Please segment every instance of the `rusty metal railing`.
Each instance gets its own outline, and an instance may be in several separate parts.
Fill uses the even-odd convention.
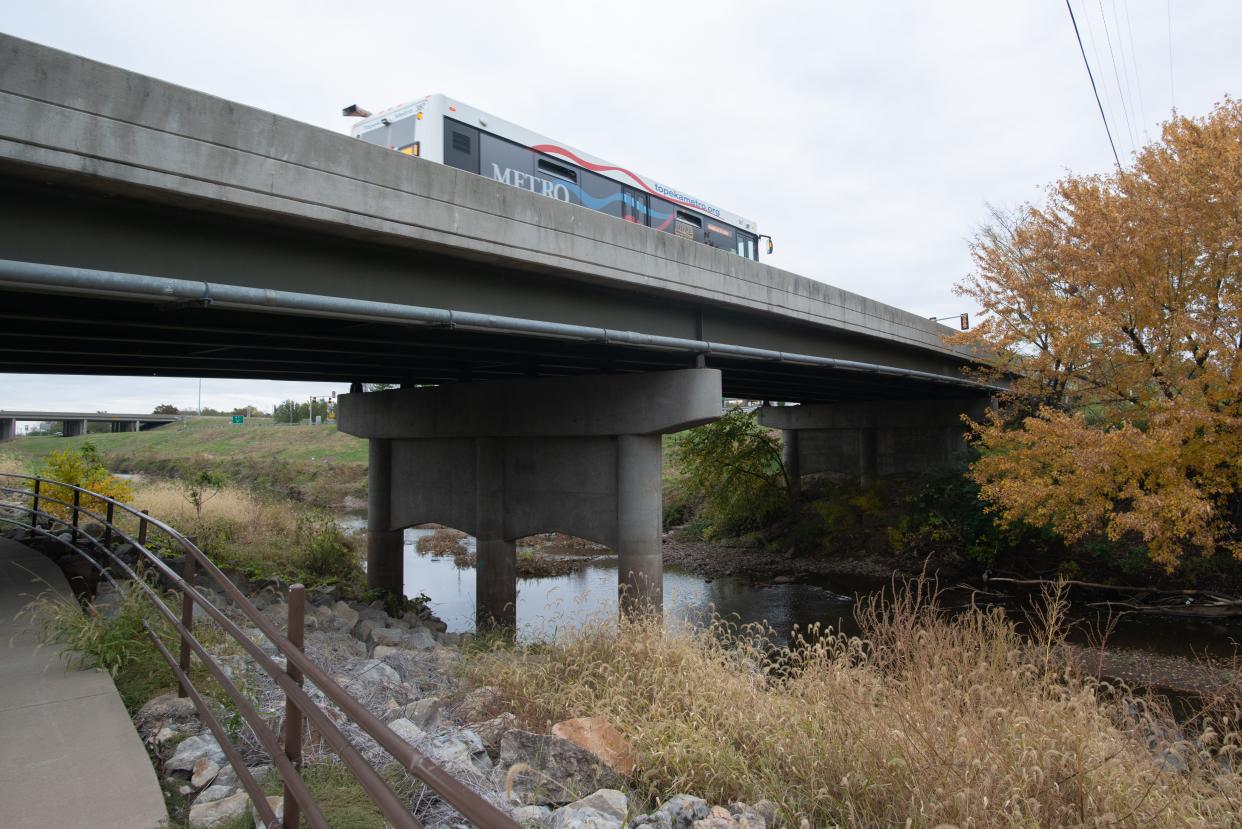
[[[193,542],[164,522],[113,498],[73,485],[29,475],[0,472],[0,497],[9,514],[0,514],[0,522],[22,527],[32,534],[55,539],[89,561],[110,582],[109,566],[87,550],[101,554],[138,586],[179,637],[179,654],[174,656],[151,625],[143,622],[149,636],[178,681],[180,695],[190,699],[227,757],[265,826],[295,828],[303,820],[314,829],[331,829],[300,774],[303,725],[308,723],[331,747],[394,829],[421,829],[421,825],[379,773],[367,761],[336,724],[302,689],[305,677],[406,770],[481,829],[520,829],[514,820],[407,743],[307,657],[302,648],[304,590],[300,584],[289,587],[287,634],[281,632]],[[195,605],[199,607],[267,673],[286,695],[286,709],[283,741],[192,632]],[[189,675],[194,655],[231,700],[280,773],[283,783],[283,820],[278,820],[262,789]],[[287,664],[282,667],[193,586],[199,569],[279,651]],[[180,614],[169,607],[162,596],[112,549],[118,540],[132,546],[138,557],[181,595]],[[152,527],[185,553],[182,574],[147,547]],[[103,526],[100,539],[81,529],[82,517]],[[119,517],[127,517],[137,530],[124,530]],[[67,531],[72,537],[68,543],[57,537]]]

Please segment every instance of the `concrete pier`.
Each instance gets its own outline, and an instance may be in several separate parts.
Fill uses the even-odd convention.
[[[976,420],[982,418],[989,402],[986,397],[866,402],[775,407],[766,405],[759,412],[760,424],[782,430],[783,463],[793,479],[817,473],[855,479],[864,487],[872,486],[880,476],[919,473],[952,466],[966,449],[964,415]]]
[[[67,437],[73,437],[85,435],[87,432],[87,420],[83,419],[63,420],[62,436]]]
[[[516,624],[516,540],[540,532],[562,532],[607,545],[619,554],[618,587],[625,612],[662,608],[661,512],[662,456],[660,436],[714,420],[721,414],[721,374],[715,369],[688,369],[653,373],[508,380],[342,395],[338,400],[339,429],[370,440],[370,504],[368,557],[371,586],[394,591],[403,590],[401,530],[433,521],[477,536],[476,602],[480,626]]]
[[[5,442],[15,439],[16,435],[16,420],[12,418],[0,418],[0,442]]]

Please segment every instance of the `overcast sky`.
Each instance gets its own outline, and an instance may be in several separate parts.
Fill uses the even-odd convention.
[[[929,316],[972,311],[950,290],[970,269],[966,243],[994,206],[1009,207],[1040,198],[1043,186],[1068,173],[1107,172],[1113,159],[1065,4],[1056,0],[952,2],[848,2],[568,3],[253,2],[43,2],[7,4],[0,26],[5,32],[341,132],[351,126],[339,110],[352,102],[375,110],[431,92],[442,92],[755,220],[778,246],[768,263]],[[1225,93],[1242,94],[1242,3],[1221,0],[1072,0],[1122,162],[1157,133],[1173,106],[1185,114],[1205,114]],[[54,407],[144,411],[159,403],[195,406],[199,381],[149,378],[109,379],[0,375],[0,408]],[[218,408],[326,393],[332,385],[208,380],[203,383],[203,404]]]

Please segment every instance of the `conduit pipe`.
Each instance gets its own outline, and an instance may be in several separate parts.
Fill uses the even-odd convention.
[[[389,323],[409,324],[621,345],[632,347],[811,366],[975,388],[984,391],[1004,391],[1003,387],[936,373],[872,363],[635,332],[463,311],[268,289],[11,260],[0,260],[0,286],[180,303],[200,303],[205,306]]]

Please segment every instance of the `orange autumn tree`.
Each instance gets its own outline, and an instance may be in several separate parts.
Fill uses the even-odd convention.
[[[1138,152],[1131,166],[1109,175],[1069,176],[1048,189],[1046,203],[996,217],[971,243],[975,271],[955,290],[979,303],[985,313],[978,327],[956,338],[994,353],[993,370],[1011,375],[1013,393],[998,413],[973,428],[982,452],[970,472],[1001,519],[1051,527],[1071,542],[1099,532],[1112,539],[1142,538],[1152,559],[1172,571],[1185,551],[1208,553],[1223,548],[1242,558],[1239,516],[1242,488],[1242,380],[1239,373],[1239,302],[1242,297],[1242,102],[1227,98],[1205,118],[1175,117],[1164,125],[1161,140]]]

